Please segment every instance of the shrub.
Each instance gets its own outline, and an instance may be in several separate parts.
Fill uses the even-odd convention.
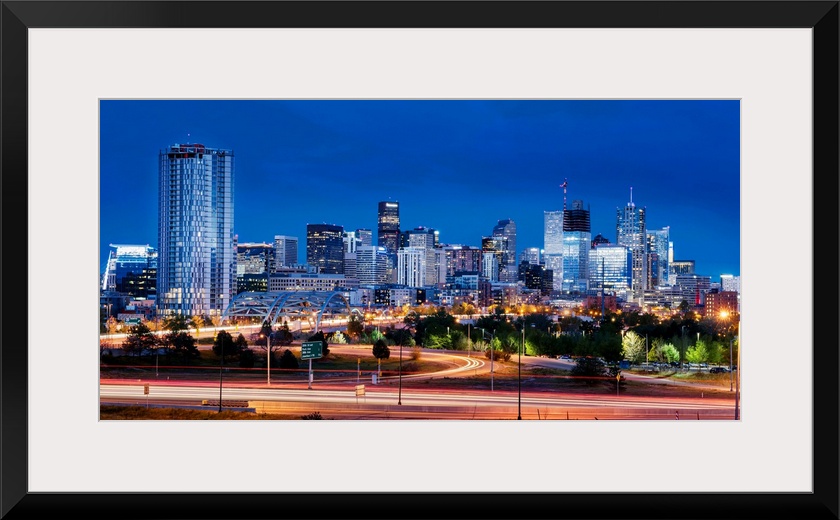
[[[300,416],[300,419],[305,420],[322,420],[323,418],[320,413],[320,412],[316,411],[309,414],[304,415]]]

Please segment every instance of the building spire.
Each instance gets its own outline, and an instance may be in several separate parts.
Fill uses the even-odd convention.
[[[563,207],[564,213],[566,210],[566,203],[567,185],[568,187],[567,179],[564,179],[564,182],[559,186],[563,188],[564,198],[564,203]]]
[[[632,208],[633,204],[633,188],[631,185],[630,190],[630,204],[629,204]]]

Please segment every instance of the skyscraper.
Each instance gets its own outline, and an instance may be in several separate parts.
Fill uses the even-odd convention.
[[[500,236],[492,236],[488,237],[482,237],[482,274],[491,281],[505,281],[501,277],[505,267],[506,253],[508,250],[508,245],[507,238]]]
[[[412,230],[402,233],[400,240],[404,242],[406,247],[422,248],[425,252],[424,259],[425,285],[431,286],[438,283],[438,271],[435,267],[435,248],[437,235],[434,229],[422,227],[417,227]]]
[[[504,219],[498,221],[497,225],[493,228],[492,236],[497,237],[504,237],[507,241],[504,253],[501,259],[500,272],[500,281],[507,282],[515,282],[518,277],[518,273],[516,259],[516,225],[514,221],[510,219]]]
[[[398,250],[398,272],[397,283],[411,287],[423,287],[426,282],[426,250],[422,247],[406,247]]]
[[[663,285],[670,285],[669,280],[670,267],[669,266],[669,260],[670,228],[667,226],[659,230],[652,230],[647,232],[647,246],[649,254],[655,254],[657,260],[656,265],[657,267],[656,272],[648,274],[648,280],[654,283],[654,286]]]
[[[159,222],[158,293],[157,306],[160,315],[212,316],[222,314],[229,304],[235,291],[234,224],[234,153],[230,150],[208,148],[200,144],[174,145],[159,152]]]
[[[344,274],[344,231],[342,226],[329,224],[307,224],[307,265],[317,267],[319,274]]]
[[[552,282],[553,286],[553,290],[558,291],[562,290],[563,273],[563,264],[562,260],[563,250],[563,211],[544,211],[544,236],[543,261],[545,268],[552,271],[553,275]]]
[[[384,201],[378,203],[378,232],[377,245],[385,248],[387,252],[396,258],[396,253],[399,246],[400,221],[399,212],[399,203],[395,202]]]
[[[359,242],[359,246],[373,246],[372,239],[372,234],[370,229],[360,228],[361,229],[356,229],[355,233],[357,238]]]
[[[573,200],[571,209],[563,211],[563,291],[582,293],[587,291],[589,283],[589,251],[591,247],[591,237],[590,214],[589,209],[583,209],[583,202],[579,200]]]
[[[625,207],[617,209],[617,237],[616,244],[627,247],[630,251],[632,256],[631,267],[631,280],[632,298],[638,300],[642,298],[647,287],[646,237],[645,208],[637,208],[632,199],[632,187],[630,200]]]
[[[279,235],[274,236],[275,260],[275,265],[274,270],[277,271],[282,267],[290,267],[298,264],[298,238],[289,236]]]

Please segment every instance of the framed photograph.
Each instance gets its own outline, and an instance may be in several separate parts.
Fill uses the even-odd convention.
[[[838,518],[837,340],[825,325],[838,317],[838,2],[148,2],[4,1],[2,5],[2,301],[0,461],[0,517],[12,519],[68,514],[130,518],[436,518],[590,518]],[[544,155],[585,157],[560,164],[611,163],[617,177],[597,174],[602,193],[634,175],[652,180],[664,202],[691,210],[695,220],[712,219],[727,211],[739,213],[726,237],[738,237],[740,288],[739,372],[741,413],[737,420],[483,421],[107,421],[100,418],[99,308],[102,244],[158,208],[132,179],[147,161],[137,143],[155,143],[153,163],[172,135],[155,133],[170,118],[166,108],[195,117],[190,106],[220,106],[219,120],[239,121],[212,137],[255,141],[300,161],[299,179],[280,172],[270,180],[282,195],[316,198],[326,208],[341,209],[343,196],[386,200],[372,189],[387,182],[383,165],[346,172],[350,180],[306,169],[304,162],[327,147],[340,154],[347,130],[386,125],[378,107],[393,107],[418,130],[364,135],[397,154],[420,159],[416,147],[430,142],[423,121],[440,121],[443,103],[502,113],[510,120],[453,118],[445,132],[449,154],[458,155],[457,125],[479,124],[490,141],[502,130],[514,134],[533,106],[565,107],[547,121],[565,132],[517,135],[530,157],[505,157],[492,148],[464,169],[487,171],[480,189],[459,181],[456,172],[439,171],[423,184],[495,201],[516,184],[516,177],[490,174],[501,168],[526,170]],[[657,144],[617,161],[602,147],[614,129],[602,107],[619,105],[638,115],[637,129]],[[651,131],[662,103],[678,106],[707,152],[670,146],[667,132]],[[706,160],[736,141],[739,183],[719,184],[715,163]],[[725,140],[714,108],[723,104],[737,126]],[[236,170],[265,173],[279,167],[243,157]],[[542,174],[562,202],[564,172]],[[341,124],[345,134],[313,148],[312,141]],[[259,188],[242,186],[254,194],[248,218],[261,218]],[[289,125],[289,117],[324,123],[308,138],[306,125]],[[462,214],[449,224],[456,230],[476,223]],[[183,142],[191,143],[190,117],[184,117]],[[650,166],[651,155],[661,156],[661,171]],[[724,236],[707,247],[723,247]]]

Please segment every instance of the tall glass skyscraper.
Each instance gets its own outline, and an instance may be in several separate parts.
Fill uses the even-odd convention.
[[[492,236],[505,238],[507,242],[501,260],[499,281],[508,282],[515,282],[518,277],[518,272],[516,258],[517,249],[516,246],[516,225],[514,221],[510,219],[504,219],[498,221],[497,225],[493,228]]]
[[[553,274],[552,282],[554,290],[558,291],[562,290],[563,272],[563,263],[562,259],[563,251],[563,210],[557,211],[544,211],[544,237],[543,260],[546,269],[551,270]]]
[[[657,260],[656,265],[656,272],[648,274],[648,279],[654,286],[669,285],[669,273],[670,271],[669,260],[670,228],[667,226],[659,230],[652,230],[647,232],[647,240],[648,254],[652,255],[656,255]]]
[[[562,290],[568,292],[586,293],[589,283],[589,251],[591,247],[591,234],[590,213],[589,209],[583,209],[583,202],[579,200],[573,200],[571,209],[563,211],[563,264],[562,277],[563,281]]]
[[[631,269],[632,291],[632,299],[641,300],[647,287],[647,274],[646,243],[647,237],[645,219],[645,208],[637,208],[632,199],[632,187],[630,200],[625,207],[617,209],[617,238],[616,243],[626,247],[630,250],[632,257]]]
[[[630,296],[631,278],[630,268],[632,255],[629,249],[624,246],[609,244],[601,244],[589,250],[589,261],[590,265],[589,274],[590,290],[598,294],[602,292],[615,295],[620,298],[626,299]]]
[[[385,248],[388,253],[395,259],[397,251],[399,247],[400,222],[399,211],[399,202],[392,202],[384,201],[378,203],[378,230],[377,245]]]
[[[344,231],[343,226],[328,224],[307,224],[307,264],[317,267],[320,274],[344,274]]]
[[[159,152],[159,219],[158,296],[157,301],[158,313],[162,315],[211,316],[222,314],[229,304],[235,291],[234,210],[234,153],[230,150],[208,148],[201,144],[175,145]]]

